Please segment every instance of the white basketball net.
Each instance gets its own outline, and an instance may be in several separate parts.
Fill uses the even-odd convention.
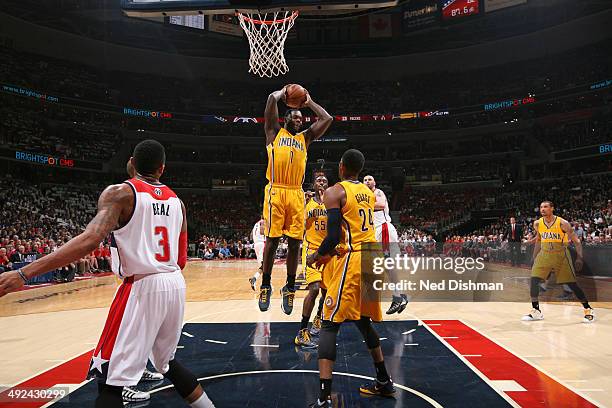
[[[237,13],[240,24],[247,36],[250,48],[249,71],[261,77],[266,77],[270,78],[285,74],[289,71],[284,55],[284,46],[288,33],[293,26],[298,15],[298,11],[280,11],[271,13]]]

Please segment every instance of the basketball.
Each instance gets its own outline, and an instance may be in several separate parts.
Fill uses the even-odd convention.
[[[296,84],[288,84],[285,89],[286,105],[291,108],[302,108],[307,99],[308,92],[305,88],[300,85]]]

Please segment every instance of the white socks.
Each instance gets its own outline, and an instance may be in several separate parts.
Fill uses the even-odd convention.
[[[210,400],[205,392],[203,392],[202,396],[198,399],[189,405],[193,408],[215,408],[215,407],[211,400]]]

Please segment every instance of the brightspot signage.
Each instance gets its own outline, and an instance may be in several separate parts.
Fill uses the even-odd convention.
[[[536,101],[535,97],[530,96],[520,99],[514,99],[501,101],[493,103],[485,104],[483,109],[486,111],[494,110],[503,109],[515,108],[519,106],[529,104],[537,102]]]
[[[124,107],[123,112],[125,115],[145,117],[149,118],[170,119],[173,117],[172,113],[168,112],[157,111],[153,111]]]
[[[70,159],[53,157],[48,155],[32,153],[20,151],[15,151],[15,159],[22,161],[24,161],[47,165],[51,166],[70,167],[70,168],[74,167],[74,160]]]

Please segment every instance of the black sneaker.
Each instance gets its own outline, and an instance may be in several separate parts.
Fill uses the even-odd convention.
[[[262,285],[260,288],[259,300],[258,301],[259,308],[261,312],[267,311],[270,305],[270,301],[271,291],[272,289],[270,285]]]
[[[294,300],[295,296],[295,290],[291,291],[293,290],[288,289],[286,285],[281,289],[280,293],[282,297],[282,302],[281,306],[282,310],[285,314],[289,315],[292,313]]]
[[[317,399],[318,400],[308,406],[310,407],[308,408],[332,408],[332,400],[330,399],[327,400],[322,402]]]
[[[256,279],[255,277],[251,277],[250,279],[249,277],[249,283],[253,291],[257,290],[256,289]]]
[[[312,340],[308,327],[300,330],[298,334],[295,338],[294,341],[295,345],[300,346],[306,348],[314,348],[318,347],[317,343]]]
[[[392,380],[390,378],[386,383],[382,383],[376,380],[370,383],[366,384],[360,386],[359,391],[364,394],[371,395],[375,395],[389,397],[394,395],[395,391]]]
[[[388,315],[396,313],[399,314],[403,312],[406,307],[408,303],[408,299],[406,295],[404,294],[399,295],[401,296],[395,296],[394,294],[392,302],[389,308],[386,312],[387,316]]]

